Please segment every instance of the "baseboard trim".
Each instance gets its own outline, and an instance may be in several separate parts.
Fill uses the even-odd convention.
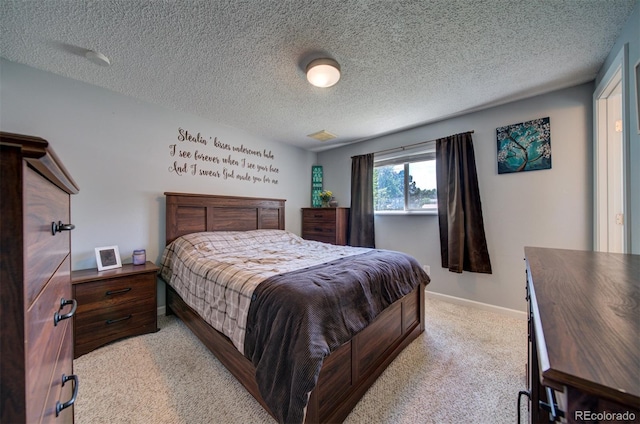
[[[166,315],[166,305],[161,306],[157,307],[157,314],[158,316],[162,316]]]
[[[467,306],[500,314],[521,320],[527,320],[527,316],[526,312],[511,309],[466,299],[429,291],[425,291],[427,297],[429,297],[451,303]]]

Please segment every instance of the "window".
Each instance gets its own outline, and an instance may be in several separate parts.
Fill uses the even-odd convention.
[[[435,159],[435,146],[430,144],[427,148],[409,155],[404,151],[390,155],[376,156],[373,179],[374,189],[374,211],[381,213],[411,213],[416,212],[437,214],[436,168]]]

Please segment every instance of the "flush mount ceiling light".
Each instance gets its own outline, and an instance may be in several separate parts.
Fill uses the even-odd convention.
[[[317,87],[326,88],[334,85],[340,80],[340,66],[335,60],[326,58],[314,60],[308,64],[306,72],[309,83]]]
[[[99,52],[91,50],[89,50],[85,52],[85,57],[90,61],[98,65],[107,67],[110,66],[110,60],[106,56]]]

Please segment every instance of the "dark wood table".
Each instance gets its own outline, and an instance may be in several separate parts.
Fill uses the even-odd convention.
[[[556,416],[564,416],[567,422],[640,422],[640,255],[616,254],[586,251],[525,247],[525,256],[527,267],[527,294],[530,312],[529,331],[530,345],[528,363],[532,422],[549,422],[551,406],[557,407]]]

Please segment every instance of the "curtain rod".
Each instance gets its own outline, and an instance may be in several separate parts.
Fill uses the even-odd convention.
[[[397,150],[403,150],[408,149],[424,144],[435,142],[438,139],[433,139],[435,140],[429,140],[412,144],[408,145],[391,148],[379,151],[373,152],[374,155],[377,154],[385,153]],[[462,133],[458,133],[461,134],[468,133],[473,134],[475,130],[473,130]],[[440,138],[444,138],[446,137],[442,137]],[[352,156],[352,158],[354,157],[356,156]],[[454,134],[457,135],[459,134]]]

